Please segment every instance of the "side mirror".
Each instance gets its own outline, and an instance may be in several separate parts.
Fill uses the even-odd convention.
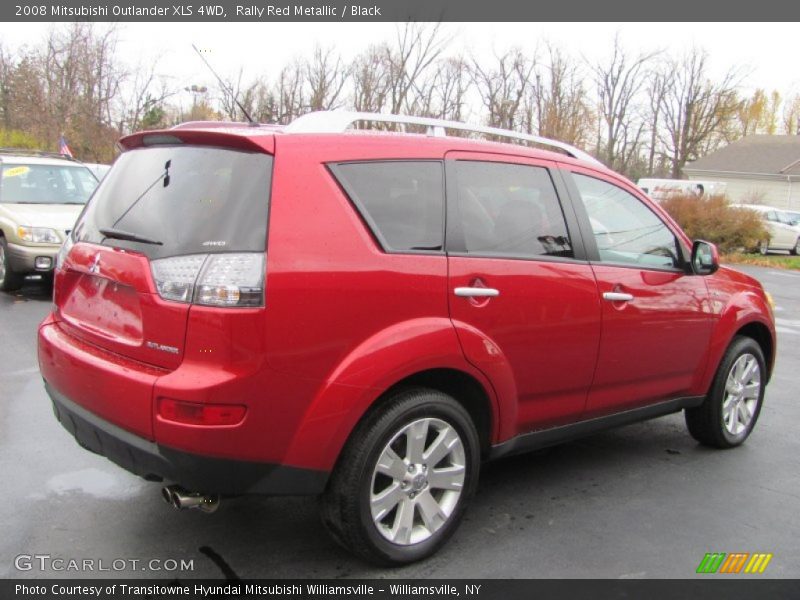
[[[719,267],[719,256],[717,248],[714,244],[701,240],[696,240],[693,244],[691,256],[691,261],[692,271],[698,275],[710,275],[716,272]]]

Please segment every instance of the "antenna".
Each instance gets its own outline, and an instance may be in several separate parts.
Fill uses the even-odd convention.
[[[198,48],[192,43],[192,47],[204,63],[216,78],[223,90],[230,95],[247,120],[250,126],[259,126],[259,123],[254,120],[253,119],[241,103],[240,103],[233,90],[214,70]]]

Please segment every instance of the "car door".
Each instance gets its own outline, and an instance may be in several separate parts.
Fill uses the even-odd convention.
[[[770,210],[765,213],[766,220],[771,235],[770,248],[780,249],[784,250],[794,248],[797,238],[797,233],[793,227],[787,223],[784,223],[780,218],[777,210]]]
[[[562,205],[551,171],[554,164],[504,155],[477,153],[448,153],[446,162],[448,207],[447,241],[450,313],[467,359],[490,377],[499,372],[504,382],[512,378],[514,419],[520,433],[574,419],[583,412],[596,361],[600,334],[600,305],[592,270],[585,258],[572,207]]]
[[[708,288],[703,277],[690,274],[683,264],[688,253],[679,237],[634,188],[590,170],[569,167],[565,174],[569,188],[581,201],[575,203],[602,302],[603,325],[597,368],[587,402],[587,416],[593,416],[687,395],[700,378],[705,367],[712,322]]]

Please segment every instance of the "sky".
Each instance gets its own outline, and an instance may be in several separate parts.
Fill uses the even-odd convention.
[[[784,95],[800,92],[800,69],[796,66],[800,52],[800,36],[794,23],[447,23],[442,28],[452,39],[446,54],[461,53],[487,59],[513,46],[532,51],[544,41],[549,41],[576,57],[587,57],[591,62],[608,56],[615,33],[619,33],[625,47],[633,51],[666,50],[676,54],[697,45],[708,50],[711,74],[720,77],[733,66],[746,74],[743,92],[757,88],[776,89]],[[274,77],[282,66],[293,57],[308,55],[317,43],[324,48],[332,47],[348,60],[372,43],[393,38],[396,26],[390,23],[127,23],[119,25],[119,56],[130,65],[158,60],[158,72],[179,88],[195,84],[216,87],[214,79],[190,47],[192,43],[203,49],[212,66],[225,77],[233,77],[242,67],[245,81],[258,76]],[[0,23],[0,42],[9,49],[39,42],[53,25],[44,23]]]

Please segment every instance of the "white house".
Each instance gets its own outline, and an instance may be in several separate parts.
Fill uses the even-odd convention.
[[[683,172],[691,180],[712,180],[725,183],[727,196],[735,203],[763,204],[783,209],[800,210],[800,135],[750,135],[684,166]]]

